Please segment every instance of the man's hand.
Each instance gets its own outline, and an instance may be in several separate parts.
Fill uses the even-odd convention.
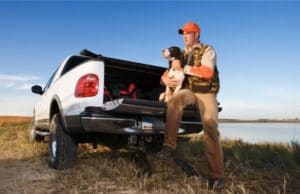
[[[190,75],[194,76],[201,77],[201,74],[197,73],[199,74],[195,73],[195,69],[198,67],[194,67],[189,65],[185,65],[184,69],[184,73]]]
[[[167,76],[163,76],[162,79],[161,79],[164,84],[165,85],[171,88],[173,88],[177,87],[180,83],[180,81],[178,80],[173,79],[175,78],[170,78]]]
[[[191,66],[189,65],[185,65],[184,68],[184,73],[190,75]]]

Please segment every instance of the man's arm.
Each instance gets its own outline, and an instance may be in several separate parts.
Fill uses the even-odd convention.
[[[187,66],[186,64],[184,71],[185,73],[190,75],[197,76],[204,79],[208,79],[212,78],[216,64],[216,54],[213,48],[209,46],[204,53],[201,60],[201,66]]]

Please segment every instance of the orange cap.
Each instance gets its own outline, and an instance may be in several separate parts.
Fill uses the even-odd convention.
[[[183,34],[185,32],[195,32],[200,34],[201,30],[199,26],[195,23],[191,22],[189,22],[185,24],[184,27],[183,27],[180,29],[178,31],[179,34]]]

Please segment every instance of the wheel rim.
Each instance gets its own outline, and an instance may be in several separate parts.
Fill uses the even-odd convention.
[[[56,148],[57,144],[55,139],[53,142],[52,140],[52,155],[55,159],[56,155],[56,151],[57,147]]]

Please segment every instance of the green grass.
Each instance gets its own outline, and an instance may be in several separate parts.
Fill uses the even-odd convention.
[[[207,180],[203,177],[191,176],[173,161],[159,161],[152,155],[147,155],[147,160],[151,167],[151,171],[143,169],[140,165],[144,162],[136,149],[128,149],[112,150],[103,146],[98,146],[96,150],[89,144],[79,144],[79,158],[75,168],[61,171],[56,171],[47,166],[48,161],[47,142],[35,143],[29,142],[28,133],[30,126],[29,122],[23,123],[1,123],[0,128],[0,193],[219,193],[208,189]],[[222,142],[225,159],[225,173],[226,183],[223,193],[300,193],[300,146],[297,141],[290,144],[250,144],[240,141],[233,141],[227,140]],[[193,136],[190,142],[180,142],[175,156],[190,162],[203,176],[208,173],[206,161],[204,155],[204,143],[201,136]]]

